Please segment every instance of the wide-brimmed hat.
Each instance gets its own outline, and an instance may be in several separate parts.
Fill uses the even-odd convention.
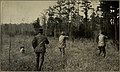
[[[65,32],[61,32],[61,35],[65,35]]]
[[[41,28],[39,28],[38,31],[39,33],[43,33],[43,29]]]
[[[105,31],[101,31],[101,34],[105,35]]]

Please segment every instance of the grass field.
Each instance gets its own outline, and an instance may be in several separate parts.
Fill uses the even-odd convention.
[[[75,40],[75,42],[74,43],[69,40],[67,42],[66,54],[64,58],[61,57],[59,50],[57,47],[57,45],[58,39],[50,38],[48,38],[50,42],[49,46],[47,46],[47,50],[45,55],[45,59],[42,71],[73,71],[71,70],[80,71],[118,71],[119,69],[119,53],[111,43],[111,42],[112,41],[108,40],[106,49],[107,55],[105,59],[102,55],[98,57],[99,50],[95,48],[97,48],[97,47],[96,43],[90,40],[84,39],[83,43],[81,40]],[[33,37],[29,36],[16,36],[11,38],[11,43],[10,60],[10,64],[9,61],[9,49],[10,43],[9,36],[3,36],[2,41],[2,49],[1,66],[1,70],[4,71],[33,71],[35,68],[35,54],[31,44]],[[23,42],[26,49],[26,50],[24,54],[20,53],[19,51],[20,45],[21,47]]]

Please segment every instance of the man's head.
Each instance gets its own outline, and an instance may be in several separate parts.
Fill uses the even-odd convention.
[[[103,31],[101,31],[101,34],[105,35],[105,32]]]
[[[65,32],[61,32],[61,35],[65,35]]]
[[[43,33],[43,29],[41,28],[39,28],[38,33],[44,34]]]

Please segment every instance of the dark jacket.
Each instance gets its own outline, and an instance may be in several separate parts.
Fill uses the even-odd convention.
[[[46,50],[45,44],[49,44],[49,42],[47,38],[48,37],[46,37],[39,33],[40,34],[37,34],[34,38],[32,42],[32,46],[33,46],[35,52],[45,52]]]

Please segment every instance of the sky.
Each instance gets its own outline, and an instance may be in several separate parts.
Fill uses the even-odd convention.
[[[2,4],[1,9],[2,7],[1,16],[2,18],[1,19],[2,23],[13,23],[17,24],[22,23],[30,23],[36,20],[38,16],[39,17],[41,16],[41,12],[44,12],[45,9],[49,8],[49,6],[52,6],[56,4],[56,1],[2,1]],[[99,2],[97,1],[93,1],[95,2],[92,2],[93,7],[96,8]],[[81,13],[79,14],[83,15],[85,14]],[[90,11],[89,13],[91,13]]]

